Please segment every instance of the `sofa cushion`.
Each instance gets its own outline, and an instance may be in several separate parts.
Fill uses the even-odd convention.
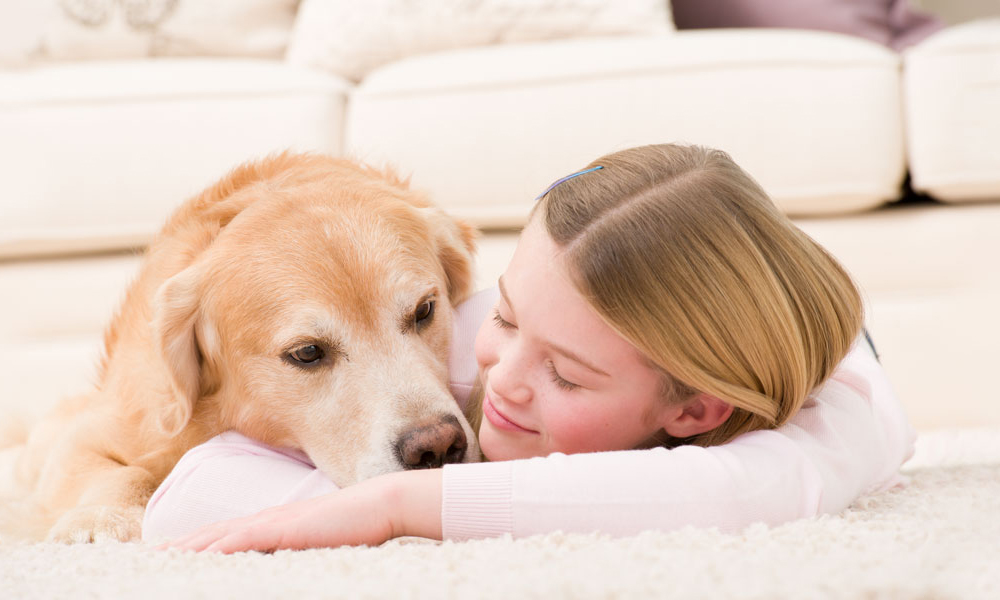
[[[0,201],[0,257],[118,248],[143,244],[157,231],[173,208],[240,162],[287,148],[339,153],[347,83],[332,77],[291,67],[275,61],[230,59],[173,60],[57,64],[25,70],[0,71],[0,161],[5,189]]]
[[[913,188],[942,200],[953,201],[1000,199],[1000,65],[1000,18],[976,21],[952,27],[930,38],[904,54],[904,81],[908,146]]]
[[[0,410],[6,419],[12,412],[36,418],[62,398],[92,389],[101,355],[102,332],[123,297],[128,283],[134,276],[140,259],[134,254],[23,260],[0,260],[0,354]]]
[[[129,2],[74,0],[4,0],[0,5],[0,64],[21,63],[43,60],[120,59],[156,56],[235,56],[279,59],[285,51],[295,15],[297,0],[162,0],[155,2]]]
[[[464,0],[436,0],[432,2],[418,2],[411,0],[304,0],[298,14],[287,56],[291,63],[317,67],[356,81],[378,66],[410,56],[436,51],[499,43],[532,41],[596,35],[665,33],[672,30],[668,0],[563,0],[531,1],[491,0],[471,2]]]
[[[676,141],[724,148],[760,182],[789,214],[827,214],[867,209],[897,197],[904,172],[898,55],[864,40],[820,32],[749,30],[682,31],[670,36],[582,39],[490,47],[412,58],[375,71],[352,94],[345,149],[362,157],[393,162],[450,209],[487,227],[522,224],[534,198],[551,182],[605,153],[635,145]]]
[[[674,19],[679,29],[734,27],[780,27],[824,30],[862,37],[898,50],[916,43],[945,26],[939,18],[913,9],[909,0],[673,0]]]
[[[921,430],[1000,424],[1000,405],[996,388],[997,340],[1000,336],[1000,318],[995,307],[1000,306],[1000,237],[996,233],[1000,219],[1000,203],[951,205],[929,202],[899,203],[870,214],[796,221],[798,225],[839,259],[861,287],[866,306],[866,321],[889,377],[914,426]]]

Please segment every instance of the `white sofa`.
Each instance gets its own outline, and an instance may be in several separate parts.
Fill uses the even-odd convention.
[[[1000,20],[981,20],[944,30],[901,56],[863,39],[828,33],[784,30],[713,30],[565,39],[456,49],[391,61],[356,82],[274,58],[185,58],[64,62],[0,70],[0,368],[0,409],[30,417],[91,383],[99,355],[101,332],[138,263],[139,252],[174,207],[241,161],[286,148],[326,152],[394,165],[445,207],[483,227],[478,282],[487,286],[502,272],[532,200],[549,182],[607,152],[638,144],[680,140],[724,148],[761,181],[781,208],[843,261],[865,291],[870,331],[899,393],[918,429],[1000,424],[1000,395],[992,383],[1000,332],[1000,234],[1000,85]],[[908,170],[915,190],[929,197],[900,198]]]

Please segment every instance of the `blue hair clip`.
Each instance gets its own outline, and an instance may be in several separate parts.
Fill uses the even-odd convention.
[[[567,180],[604,168],[603,166],[596,166],[566,176],[559,179],[550,185],[546,190],[536,197],[535,201],[537,201],[543,197],[554,188]]]

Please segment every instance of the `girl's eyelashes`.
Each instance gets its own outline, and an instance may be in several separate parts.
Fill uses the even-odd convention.
[[[561,388],[568,391],[579,389],[580,385],[571,382],[561,377],[556,370],[554,365],[551,361],[547,361],[546,364],[553,382]]]
[[[556,370],[553,362],[550,360],[545,363],[553,382],[561,388],[568,391],[576,390],[582,386],[569,381],[560,376]],[[493,308],[492,320],[498,328],[506,330],[516,329],[515,325],[503,319],[499,312],[499,308]]]
[[[581,386],[565,379],[558,374],[552,361],[546,361],[546,366],[553,382],[561,388],[568,391],[576,390]],[[503,318],[499,312],[499,308],[495,307],[493,310],[492,319],[497,327],[505,330],[516,329],[516,326]]]
[[[498,308],[494,308],[493,314],[492,318],[497,327],[504,329],[512,329],[516,327],[513,324],[503,319],[500,315]]]

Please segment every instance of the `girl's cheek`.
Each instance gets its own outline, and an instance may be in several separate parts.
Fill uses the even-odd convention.
[[[571,409],[568,404],[564,404],[555,399],[550,399],[544,408],[542,418],[552,446],[548,452],[575,453],[589,451],[591,447],[600,448],[600,444],[593,445],[594,440],[602,436],[602,428],[593,428],[581,411]]]

